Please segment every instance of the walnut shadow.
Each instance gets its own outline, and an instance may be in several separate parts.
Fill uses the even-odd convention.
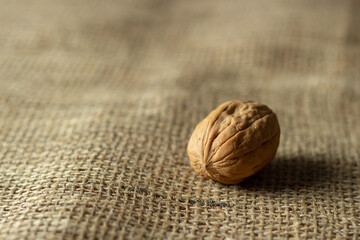
[[[243,189],[258,191],[273,192],[273,193],[290,191],[301,192],[302,190],[311,189],[314,191],[327,189],[335,184],[348,182],[355,179],[355,175],[356,163],[347,162],[343,159],[322,155],[306,156],[300,155],[292,157],[281,156],[272,161],[269,165],[254,175],[236,186]]]

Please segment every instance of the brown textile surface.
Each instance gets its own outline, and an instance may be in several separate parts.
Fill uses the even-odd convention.
[[[144,1],[41,0],[25,1],[1,0],[0,12],[0,239],[179,239],[318,238],[357,239],[360,234],[360,1],[162,1]],[[277,113],[282,130],[281,141],[276,159],[266,168],[243,183],[229,186],[199,177],[190,167],[186,152],[187,142],[196,124],[221,103],[231,99],[247,99],[265,103]]]

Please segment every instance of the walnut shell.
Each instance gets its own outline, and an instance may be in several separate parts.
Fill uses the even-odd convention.
[[[266,106],[262,104],[250,101],[235,100],[223,103],[197,125],[189,141],[187,150],[191,165],[199,175],[227,184],[235,184],[254,174],[265,166],[274,159],[279,144],[280,136],[280,129],[277,117],[274,112]]]

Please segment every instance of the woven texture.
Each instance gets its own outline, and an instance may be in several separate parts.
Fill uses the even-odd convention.
[[[360,6],[360,1],[204,1],[142,1],[42,0],[24,1],[0,0],[0,239],[288,239],[358,239],[360,235]],[[221,103],[232,99],[254,100],[266,104],[277,113],[282,131],[279,149],[275,160],[259,173],[239,185],[225,185],[199,177],[190,166],[186,151],[187,142],[196,124]]]

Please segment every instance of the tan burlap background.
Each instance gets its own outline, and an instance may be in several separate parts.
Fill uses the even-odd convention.
[[[358,239],[360,233],[360,1],[186,1],[154,1],[44,0],[22,1],[4,0],[0,5],[0,239],[255,239],[302,239],[306,238],[329,239]],[[219,104],[230,99],[246,99],[259,101],[268,105],[277,113],[282,129],[281,142],[276,159],[265,169],[242,184],[228,186],[200,178],[190,167],[186,152],[187,142],[196,124]]]

